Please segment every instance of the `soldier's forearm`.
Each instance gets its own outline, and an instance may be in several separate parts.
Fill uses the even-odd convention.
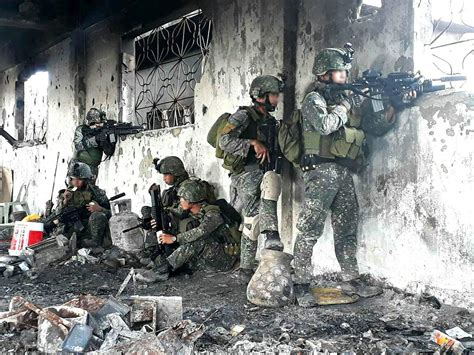
[[[239,138],[228,135],[222,135],[219,141],[219,145],[221,149],[228,153],[229,153],[245,157],[248,155],[251,145],[251,140],[247,139]]]
[[[317,126],[318,131],[323,135],[328,135],[339,130],[348,120],[347,113],[345,109],[341,107],[336,107],[332,112],[325,115],[319,116],[319,120],[317,120],[321,123]]]

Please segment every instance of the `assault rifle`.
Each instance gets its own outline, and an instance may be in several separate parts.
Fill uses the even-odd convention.
[[[89,137],[98,135],[103,134],[107,136],[110,143],[116,143],[118,136],[124,136],[134,134],[136,134],[146,129],[142,126],[135,126],[128,122],[118,122],[114,120],[107,120],[103,122],[103,127],[91,128],[87,127],[84,131],[84,135]]]
[[[52,214],[46,218],[42,220],[46,233],[48,234],[60,223],[71,225],[76,232],[80,232],[85,229],[85,227],[82,222],[83,219],[87,219],[90,215],[90,213],[85,206],[80,207],[66,206],[61,211]],[[121,193],[110,198],[109,201],[113,201],[125,196],[125,193]]]
[[[266,147],[268,148],[269,154],[269,160],[260,165],[264,172],[270,171],[274,171],[277,173],[281,172],[282,157],[282,153],[278,141],[278,136],[279,122],[275,120],[267,120],[259,126],[259,132],[263,135],[265,142]]]
[[[407,72],[398,72],[390,73],[387,77],[383,77],[381,72],[373,69],[369,69],[362,72],[362,77],[350,83],[344,84],[337,84],[333,83],[327,84],[323,84],[323,89],[330,95],[335,92],[348,90],[360,96],[376,100],[395,100],[396,104],[404,105],[407,102],[402,102],[403,95],[412,91],[416,91],[418,97],[425,93],[438,91],[446,89],[446,85],[441,83],[456,81],[465,81],[467,78],[461,75],[449,75],[436,79],[425,79],[419,72],[415,73]]]
[[[151,198],[151,205],[152,203],[151,211],[151,215],[152,219],[154,219],[156,223],[156,227],[151,229],[155,232],[161,231],[164,233],[171,233],[171,222],[169,217],[167,213],[164,208],[161,193],[161,189],[159,185],[153,184],[149,190]]]

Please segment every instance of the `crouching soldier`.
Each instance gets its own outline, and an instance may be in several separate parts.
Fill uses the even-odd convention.
[[[51,215],[45,222],[46,230],[58,229],[69,238],[75,231],[77,238],[78,247],[107,247],[112,246],[108,223],[111,215],[109,199],[106,195],[105,191],[96,186],[91,183],[93,176],[89,166],[83,163],[77,162],[72,168],[69,176],[71,186],[63,193],[61,202]]]
[[[180,199],[178,196],[178,190],[183,183],[189,181],[190,177],[184,166],[183,162],[179,157],[173,156],[169,156],[160,160],[155,158],[153,162],[156,170],[163,175],[163,181],[170,187],[162,192],[162,200],[163,206],[169,214],[173,226],[177,228],[179,223],[179,219],[185,212],[180,207]],[[215,201],[214,187],[210,184],[196,178],[192,178],[190,179],[202,181],[206,191],[206,200],[211,203]],[[144,206],[141,211],[144,221],[151,219],[151,206]],[[154,237],[154,233],[151,233],[153,237],[147,239],[155,239]],[[168,247],[167,250],[173,250],[173,247]]]
[[[202,181],[194,180],[188,180],[180,186],[177,194],[180,199],[180,207],[185,211],[189,212],[189,217],[181,220],[179,224],[179,232],[175,235],[163,233],[158,236],[159,242],[168,246],[179,242],[179,247],[168,257],[160,256],[155,260],[155,272],[159,279],[167,279],[170,271],[174,271],[186,268],[191,270],[226,271],[230,270],[236,261],[237,257],[230,247],[234,244],[231,233],[218,206],[209,204],[206,199],[206,187]],[[152,226],[156,225],[153,219]]]

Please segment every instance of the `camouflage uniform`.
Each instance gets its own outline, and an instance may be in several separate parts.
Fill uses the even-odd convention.
[[[226,271],[231,269],[236,259],[236,257],[226,252],[226,246],[232,244],[233,240],[218,207],[203,203],[202,208],[200,212],[192,215],[182,223],[184,231],[176,235],[179,246],[171,255],[166,258],[173,271],[179,269],[185,266],[192,270],[197,270]]]
[[[331,218],[334,235],[335,253],[343,274],[343,279],[347,281],[357,279],[359,275],[357,260],[357,231],[359,216],[359,207],[352,177],[352,172],[359,169],[364,161],[364,146],[354,160],[347,158],[328,158],[322,157],[317,154],[305,154],[302,159],[302,166],[305,191],[304,195],[305,199],[300,214],[297,225],[299,232],[296,238],[294,250],[294,260],[296,283],[301,284],[310,284],[312,269],[311,261],[313,252],[313,247],[322,234],[327,214],[331,211]],[[302,106],[302,127],[304,138],[314,131],[321,136],[321,141],[326,137],[334,137],[335,132],[339,132],[347,127],[356,127],[361,131],[378,135],[386,133],[392,126],[394,122],[389,122],[386,117],[386,110],[382,109],[376,112],[370,100],[365,100],[361,107],[355,107],[351,99],[343,94],[330,97],[322,90],[317,89],[305,97]],[[347,69],[341,63],[339,68],[334,69]],[[349,122],[358,122],[356,126]],[[318,76],[324,73],[315,72]],[[311,163],[304,163],[305,159]]]
[[[178,270],[184,267],[193,270],[197,270],[202,269],[216,271],[225,271],[231,269],[237,257],[231,253],[229,249],[233,242],[232,236],[223,216],[218,206],[208,204],[206,201],[206,187],[203,181],[190,179],[182,184],[178,191],[178,196],[182,198],[190,205],[189,216],[180,220],[179,227],[179,233],[176,233],[174,243],[165,245],[177,245],[177,249],[165,258],[159,256],[155,261],[155,271],[165,279],[170,271]],[[198,212],[191,213],[191,210],[196,206],[200,207]]]
[[[102,122],[102,121],[105,114],[101,111],[92,107],[87,113],[85,121],[86,124],[78,126],[75,131],[73,143],[75,148],[73,158],[69,166],[69,171],[71,171],[74,163],[79,162],[85,163],[89,166],[94,177],[94,182],[98,175],[98,167],[102,160],[104,151],[108,155],[113,152],[115,145],[107,141],[100,141],[97,135],[91,136],[89,135],[85,136],[85,131],[90,130],[90,126]]]
[[[94,185],[89,184],[82,190],[72,191],[72,197],[66,206],[71,206],[81,208],[93,201],[100,205],[103,209],[102,211],[98,212],[87,213],[81,221],[85,228],[77,235],[79,247],[84,247],[99,246],[108,247],[112,245],[108,225],[108,221],[111,217],[110,204],[105,192],[105,191]],[[74,227],[69,225],[65,227],[66,233],[72,234]]]
[[[265,190],[272,190],[275,186],[267,181],[272,181],[281,189],[279,177],[275,172],[271,171],[264,173],[260,166],[254,150],[251,144],[251,140],[255,139],[265,144],[265,138],[260,129],[262,125],[276,119],[268,113],[276,109],[269,101],[268,94],[279,94],[283,89],[283,83],[275,77],[267,75],[262,75],[253,80],[250,89],[250,95],[254,104],[254,107],[242,107],[235,113],[230,115],[219,139],[219,147],[224,153],[224,167],[229,167],[231,180],[230,193],[230,204],[243,215],[243,229],[241,243],[241,269],[250,270],[255,269],[255,259],[258,243],[258,237],[261,232],[267,234],[267,241],[264,247],[282,248],[278,232],[277,209],[277,202],[280,191],[276,194],[270,191],[271,198],[265,197]],[[264,103],[256,101],[257,98],[266,98]],[[260,111],[258,107],[263,107],[265,114]],[[266,188],[262,189],[262,182]],[[269,243],[276,243],[271,247]],[[230,160],[231,164],[227,164]]]
[[[56,208],[55,213],[60,213],[65,207],[75,207],[81,210],[81,224],[85,227],[82,231],[77,233],[77,241],[79,247],[94,247],[99,246],[108,247],[112,245],[111,241],[110,232],[108,226],[108,221],[111,216],[110,203],[105,191],[90,183],[86,183],[84,187],[80,189],[68,189],[72,196],[66,202],[65,200]],[[88,166],[82,163],[76,163],[74,167],[72,176],[87,181],[93,177]],[[84,207],[91,202],[97,203],[102,209],[102,211],[89,213]],[[64,225],[63,228],[64,233],[69,236],[75,231],[73,225]]]

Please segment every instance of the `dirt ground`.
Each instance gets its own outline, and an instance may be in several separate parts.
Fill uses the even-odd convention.
[[[419,297],[385,286],[383,295],[370,299],[363,299],[353,304],[304,309],[294,305],[278,309],[261,308],[246,302],[245,287],[233,272],[217,274],[194,273],[178,275],[165,282],[153,284],[138,284],[136,288],[130,283],[123,295],[183,296],[184,318],[206,325],[207,330],[195,345],[195,351],[220,351],[248,353],[252,351],[275,351],[299,353],[304,351],[375,353],[390,350],[396,352],[412,351],[432,353],[440,348],[429,340],[433,329],[445,330],[457,326],[468,332],[474,332],[474,316],[466,310],[444,305],[438,310],[428,303],[420,303]],[[129,270],[124,268],[115,269],[102,265],[75,263],[69,265],[55,266],[39,274],[33,279],[23,275],[14,276],[8,279],[0,277],[0,311],[6,311],[12,295],[20,295],[41,306],[57,305],[69,300],[80,294],[90,294],[107,297],[116,293]],[[35,351],[36,331],[29,330],[17,333],[0,328],[0,352]],[[230,334],[237,324],[245,328],[237,335]]]

